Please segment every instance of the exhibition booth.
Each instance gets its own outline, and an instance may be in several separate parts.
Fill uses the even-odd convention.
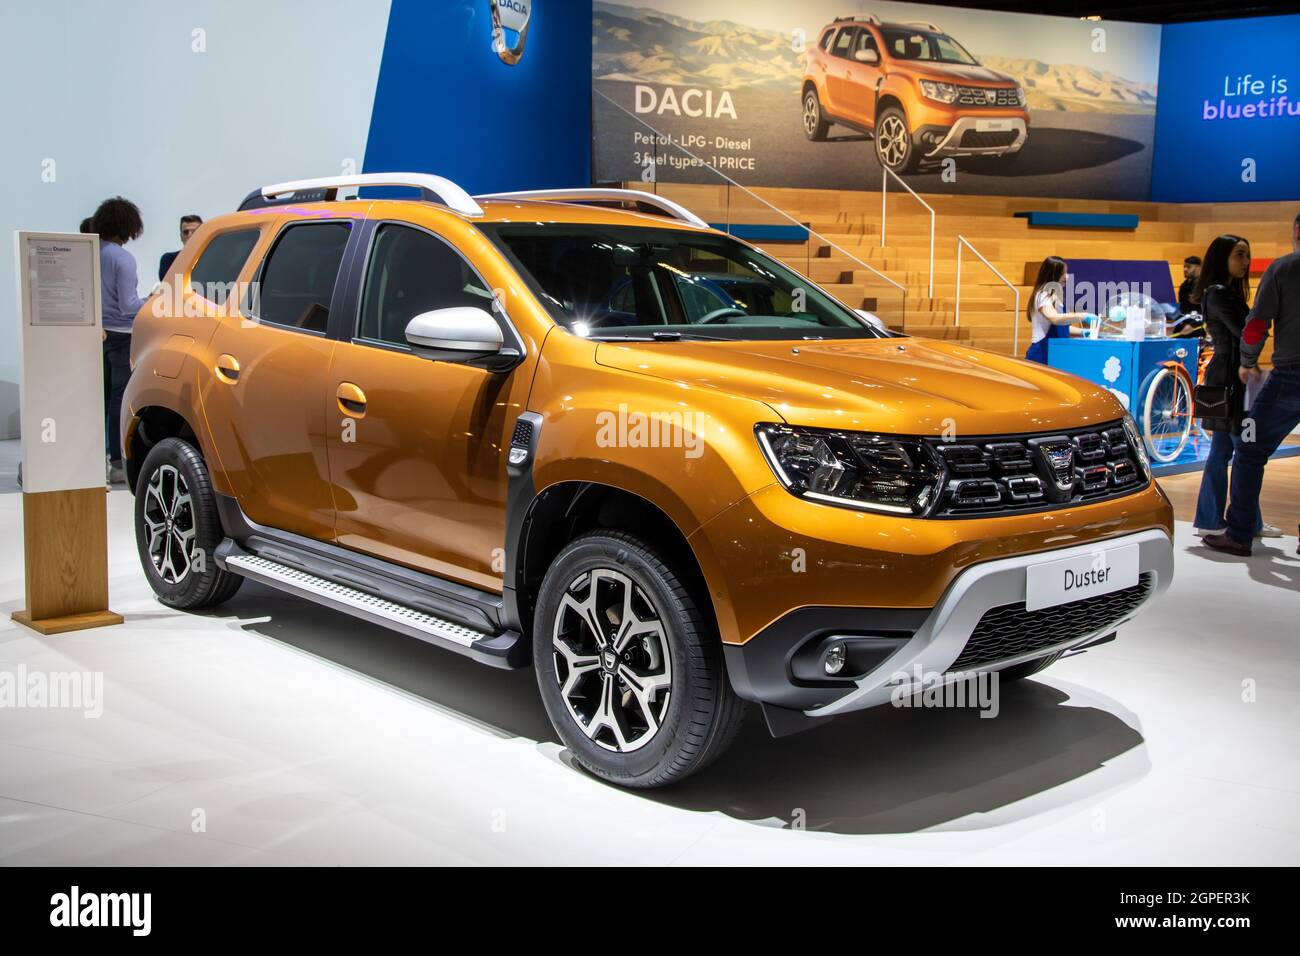
[[[151,2],[87,9],[66,0],[9,11],[6,101],[13,271],[0,271],[0,584],[0,863],[7,866],[378,865],[1295,865],[1299,857],[1295,604],[1300,585],[1300,284],[1300,92],[1290,99],[1300,15],[1146,23],[869,0],[468,1],[204,6]],[[102,49],[148,49],[105,67]]]

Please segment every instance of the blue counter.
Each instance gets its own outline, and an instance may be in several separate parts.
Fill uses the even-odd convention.
[[[1178,361],[1182,363],[1194,382],[1197,377],[1197,366],[1200,340],[1192,338],[1166,338],[1135,341],[1070,337],[1048,339],[1048,365],[1078,375],[1111,391],[1137,420],[1141,420],[1141,402],[1150,379],[1165,361]]]

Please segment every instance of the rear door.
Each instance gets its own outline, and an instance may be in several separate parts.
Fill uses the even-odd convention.
[[[281,227],[258,270],[240,313],[222,320],[209,348],[213,368],[204,377],[203,402],[209,430],[229,484],[245,514],[256,523],[322,540],[334,537],[334,508],[326,456],[324,396],[331,358],[336,344],[326,333],[341,266],[348,251],[355,223],[349,219],[289,222]]]

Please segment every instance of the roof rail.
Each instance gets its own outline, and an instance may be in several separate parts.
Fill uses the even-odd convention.
[[[834,18],[833,23],[848,22],[866,22],[875,25],[880,25],[882,21],[874,14],[865,14],[861,15],[847,15]]]
[[[605,188],[575,188],[516,191],[481,195],[474,198],[481,200],[530,200],[598,205],[616,202],[641,204],[669,217],[698,226],[708,228],[708,223],[684,207],[659,195],[635,189]]]
[[[459,185],[444,177],[425,173],[394,172],[390,173],[370,173],[290,181],[263,186],[249,194],[240,205],[240,210],[270,206],[291,202],[335,201],[340,191],[351,191],[364,187],[398,186],[416,188],[421,191],[423,200],[440,204],[466,216],[482,216],[483,210]]]
[[[904,21],[902,25],[920,28],[936,33],[943,33],[942,29],[932,22],[926,21]]]

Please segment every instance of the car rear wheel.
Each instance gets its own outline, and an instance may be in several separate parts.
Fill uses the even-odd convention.
[[[142,464],[135,491],[135,526],[138,552],[145,575],[161,603],[180,609],[195,609],[218,604],[232,597],[242,583],[242,577],[219,568],[213,556],[223,537],[209,474],[198,450],[179,438],[166,438],[151,449]]]
[[[541,696],[554,727],[578,763],[597,777],[628,787],[651,788],[678,781],[710,764],[732,741],[744,716],[744,704],[730,688],[716,636],[677,573],[653,548],[633,536],[617,531],[598,531],[576,538],[556,557],[542,583],[533,630],[534,661]]]
[[[810,87],[805,93],[803,104],[803,120],[805,132],[808,139],[814,141],[825,141],[830,125],[824,118],[816,90]]]
[[[905,174],[915,170],[920,160],[920,152],[917,148],[908,129],[906,118],[902,110],[896,107],[888,107],[879,116],[875,125],[874,135],[877,157],[879,162],[897,174]]]

